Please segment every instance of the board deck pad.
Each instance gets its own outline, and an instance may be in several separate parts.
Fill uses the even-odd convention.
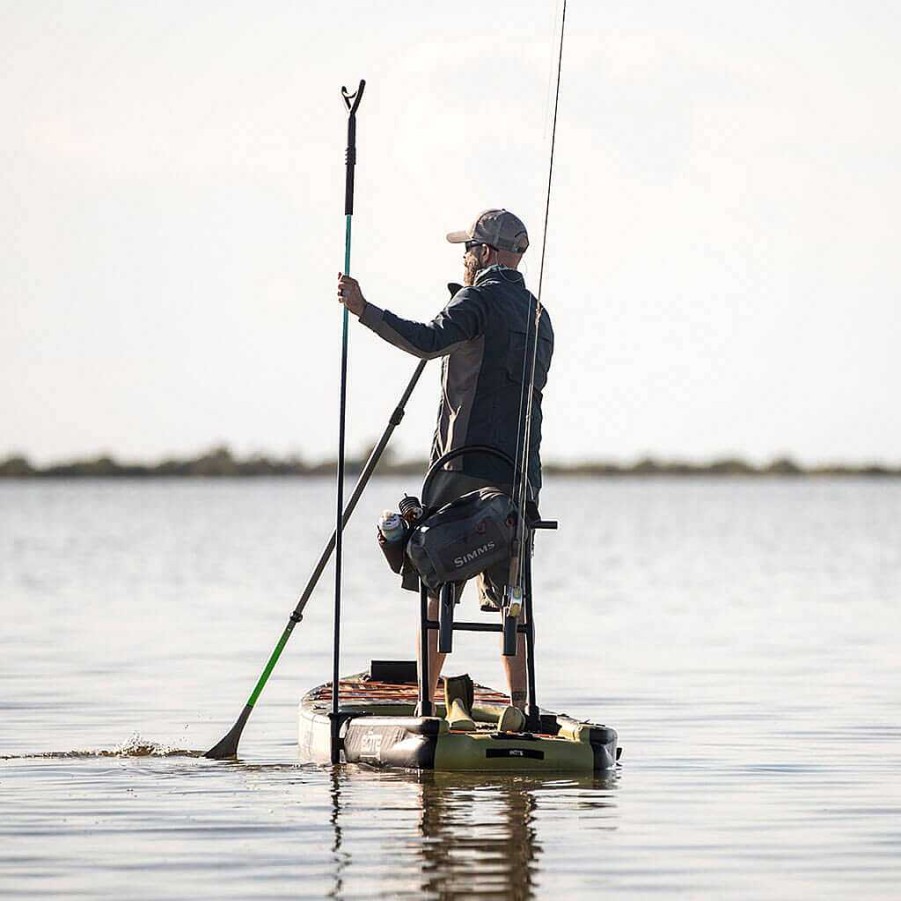
[[[339,681],[339,704],[344,705],[396,704],[415,706],[418,701],[418,688],[417,684],[387,682],[370,680],[367,673],[344,678]],[[474,684],[475,697],[474,706],[505,706],[510,703],[507,695],[486,686]],[[327,683],[311,691],[308,697],[312,703],[321,704],[327,707],[331,705],[332,683]],[[439,683],[439,695],[443,694],[443,676]]]

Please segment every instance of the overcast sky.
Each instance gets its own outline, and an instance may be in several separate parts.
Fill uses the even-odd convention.
[[[358,162],[352,269],[370,300],[409,318],[429,319],[445,304],[445,282],[461,278],[461,251],[443,239],[488,206],[506,206],[525,219],[533,239],[524,274],[537,290],[559,8],[556,0],[469,4],[386,2],[0,0],[0,304],[0,457],[17,450],[40,462],[107,451],[127,460],[193,453],[223,441],[237,451],[326,457],[336,449],[341,317],[333,282],[342,264],[345,113],[339,87],[368,79],[358,121]],[[901,461],[898,211],[901,207],[901,23],[890,2],[644,2],[614,4],[569,0],[544,295],[556,332],[556,353],[545,398],[544,458],[630,460],[645,454],[698,459],[737,453],[759,461],[787,453],[803,461]],[[377,440],[416,363],[353,321],[350,345],[348,447],[355,451]],[[434,421],[439,364],[434,362],[417,390],[393,446],[403,457],[426,454]]]

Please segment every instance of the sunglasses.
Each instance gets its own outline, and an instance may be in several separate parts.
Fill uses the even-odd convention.
[[[464,243],[465,252],[469,252],[473,250],[478,247],[486,246],[489,247],[493,247],[485,242],[473,241],[468,241]]]

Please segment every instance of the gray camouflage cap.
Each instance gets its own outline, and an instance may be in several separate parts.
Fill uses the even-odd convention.
[[[448,233],[447,240],[452,243],[461,243],[473,241],[489,244],[497,249],[519,254],[523,254],[529,245],[527,230],[523,222],[515,215],[504,209],[489,209],[481,213],[468,230]]]

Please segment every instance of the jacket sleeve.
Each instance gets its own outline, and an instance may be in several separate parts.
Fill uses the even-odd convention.
[[[460,345],[479,336],[484,330],[487,317],[487,309],[481,292],[474,288],[463,288],[455,294],[445,308],[431,322],[423,323],[406,320],[368,302],[359,321],[389,343],[421,359],[432,359],[450,354]]]

